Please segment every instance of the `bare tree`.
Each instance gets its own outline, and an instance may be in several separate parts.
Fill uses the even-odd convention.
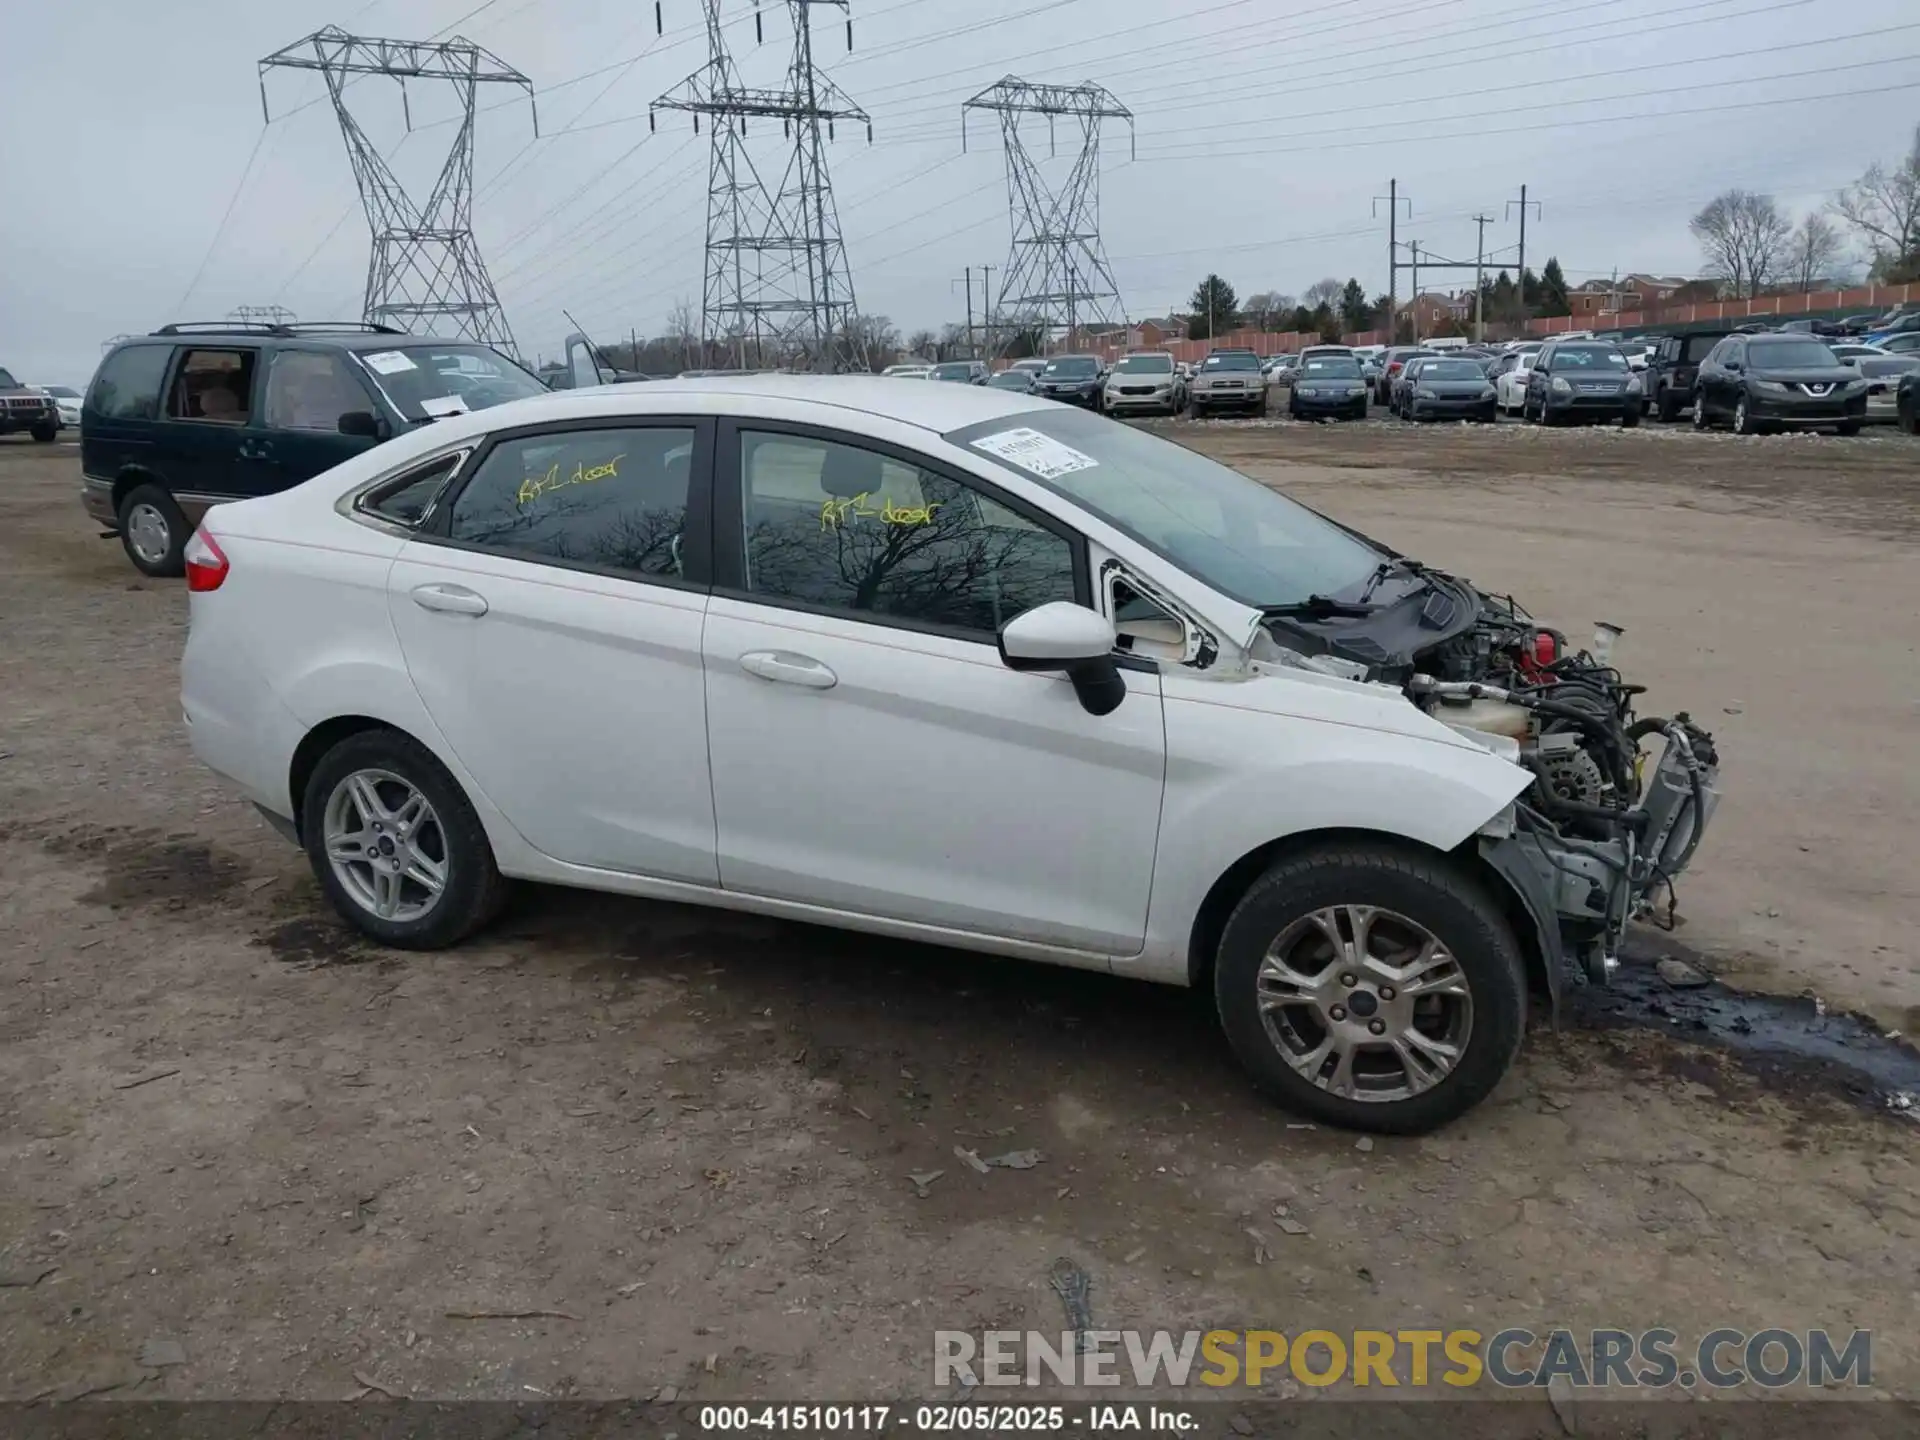
[[[1263,291],[1250,296],[1244,303],[1243,312],[1249,323],[1256,329],[1264,331],[1270,330],[1293,309],[1295,302],[1293,297],[1279,292]]]
[[[700,332],[691,300],[683,296],[675,302],[668,312],[666,324],[666,335],[679,349],[679,368],[683,370],[701,367],[704,357],[698,360],[694,358],[700,343]]]
[[[1907,155],[1890,171],[1876,160],[1853,185],[1846,187],[1832,203],[1832,209],[1866,244],[1872,256],[1872,273],[1877,280],[1898,283],[1920,278],[1920,127],[1916,128],[1913,144]]]
[[[1788,253],[1793,226],[1771,197],[1735,188],[1715,197],[1690,221],[1690,228],[1705,253],[1709,272],[1726,277],[1736,298],[1752,298],[1759,295],[1780,269]]]
[[[1317,310],[1324,306],[1330,309],[1337,308],[1342,298],[1344,283],[1336,277],[1328,277],[1315,282],[1302,295],[1302,303],[1308,310]]]
[[[1803,293],[1811,292],[1817,284],[1826,280],[1841,257],[1843,242],[1839,227],[1818,212],[1809,212],[1793,232],[1789,242],[1788,267],[1792,280]]]
[[[933,331],[924,328],[914,332],[906,341],[906,350],[913,359],[920,360],[936,359],[937,338]]]

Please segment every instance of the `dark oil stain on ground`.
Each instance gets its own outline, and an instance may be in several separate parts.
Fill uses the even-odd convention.
[[[224,899],[247,875],[243,861],[197,837],[194,832],[128,827],[13,825],[0,830],[0,839],[36,839],[51,855],[85,861],[99,870],[98,882],[78,898],[84,903],[102,905],[116,910],[129,908],[186,911]]]
[[[1797,1082],[1836,1090],[1879,1109],[1892,1094],[1920,1094],[1920,1052],[1899,1038],[1886,1035],[1867,1017],[1825,1010],[1809,997],[1784,997],[1738,991],[1718,981],[1692,988],[1674,988],[1659,977],[1653,962],[1657,953],[1673,954],[1706,971],[1702,958],[1662,937],[1658,951],[1634,947],[1608,987],[1585,987],[1569,992],[1567,1012],[1575,1027],[1599,1030],[1630,1028],[1652,1030],[1730,1055],[1762,1079],[1789,1086]]]
[[[387,962],[397,964],[399,952],[373,947],[340,921],[324,915],[317,916],[309,913],[285,920],[257,936],[256,943],[265,947],[280,961],[301,968],[317,968]]]

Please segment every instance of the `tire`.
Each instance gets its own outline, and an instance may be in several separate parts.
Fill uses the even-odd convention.
[[[1696,389],[1693,397],[1692,408],[1692,422],[1694,430],[1703,432],[1711,428],[1711,420],[1704,394]]]
[[[1622,414],[1622,428],[1635,428],[1640,425],[1642,418],[1642,411],[1638,409],[1631,409]]]
[[[177,577],[184,574],[183,549],[191,533],[191,527],[169,493],[158,485],[148,483],[135,487],[123,497],[118,513],[118,528],[123,547],[130,561],[144,574],[154,577]]]
[[[1858,436],[1862,428],[1862,422],[1858,420],[1848,420],[1840,423],[1836,428],[1836,433],[1842,437]]]
[[[1279,862],[1251,886],[1227,920],[1215,958],[1215,1001],[1230,1047],[1261,1090],[1289,1110],[1346,1128],[1396,1134],[1425,1133],[1464,1114],[1487,1097],[1512,1064],[1524,1036],[1527,1002],[1524,965],[1518,943],[1501,912],[1478,884],[1444,858],[1384,844],[1339,843]],[[1431,939],[1451,957],[1450,972],[1432,978],[1465,987],[1465,999],[1436,994],[1414,1002],[1393,995],[1380,970],[1354,966],[1356,986],[1340,987],[1341,966],[1329,937],[1311,919],[1318,912],[1329,917],[1344,938],[1340,920],[1371,916],[1371,946],[1410,955],[1403,943]],[[1359,1022],[1361,994],[1386,1035],[1418,1033],[1427,1041],[1451,1039],[1460,1052],[1437,1078],[1422,1064],[1419,1079]],[[1339,1023],[1361,1049],[1348,1094],[1337,1093],[1325,1062],[1316,1081],[1287,1057],[1313,1048]],[[1290,993],[1265,978],[1275,946],[1284,941],[1295,978],[1331,980],[1331,994],[1263,1008],[1260,996]]]
[[[40,443],[50,443],[57,438],[59,427],[42,423],[31,426],[29,432],[33,440]]]
[[[1909,435],[1920,434],[1920,418],[1914,410],[1902,408],[1897,412],[1897,422],[1901,431]]]
[[[1732,427],[1736,434],[1746,436],[1758,434],[1760,429],[1751,416],[1744,393],[1736,402],[1733,414]]]
[[[1657,418],[1663,423],[1672,423],[1677,417],[1677,408],[1671,388],[1667,388],[1660,392],[1656,405]]]
[[[424,950],[451,947],[496,916],[508,896],[507,883],[497,869],[490,844],[469,801],[443,765],[422,744],[396,730],[381,729],[358,732],[337,744],[322,757],[305,786],[302,842],[318,882],[338,912],[352,925],[378,942],[395,948]],[[380,914],[342,878],[328,852],[328,832],[337,814],[360,820],[359,834],[378,832],[392,861],[349,862],[343,867],[376,890],[375,865],[405,865],[406,845],[418,845],[426,860],[439,859],[441,888],[435,896],[411,876],[411,867],[393,881],[398,902],[392,917]],[[385,776],[372,782],[376,802],[389,808],[384,827],[352,799],[355,777]],[[428,809],[411,834],[393,828],[406,790],[424,798]],[[406,913],[409,906],[423,905],[419,913]],[[373,854],[371,846],[363,846],[359,854]]]

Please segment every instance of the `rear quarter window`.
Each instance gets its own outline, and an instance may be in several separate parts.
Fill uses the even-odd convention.
[[[128,345],[109,355],[94,379],[87,400],[87,407],[104,417],[123,419],[155,419],[158,414],[162,387],[174,347],[166,345]]]

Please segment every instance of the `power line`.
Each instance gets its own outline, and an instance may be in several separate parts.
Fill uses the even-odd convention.
[[[225,231],[268,133],[268,127],[263,124],[250,150],[238,179],[206,250],[188,285],[174,308],[176,314],[183,313],[185,305],[202,277]]]

